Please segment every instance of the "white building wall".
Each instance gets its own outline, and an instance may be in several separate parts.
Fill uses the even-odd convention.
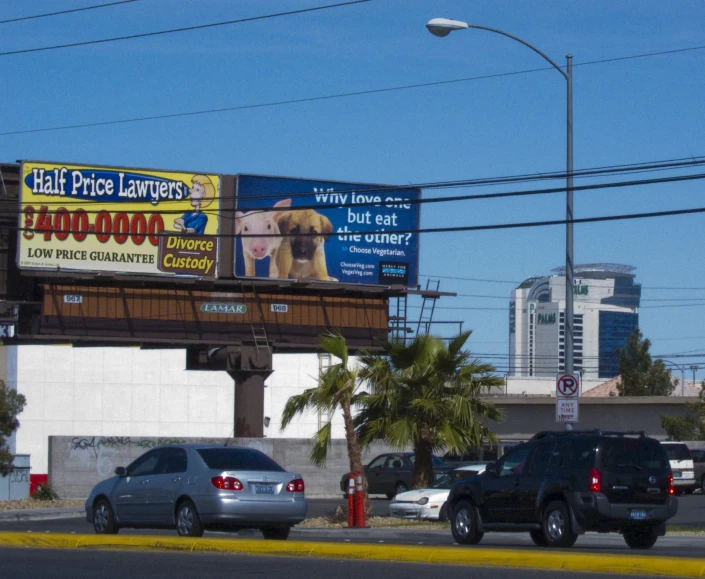
[[[55,346],[10,346],[8,350],[8,383],[27,397],[27,405],[19,417],[20,424],[12,452],[31,455],[31,473],[39,474],[48,472],[48,437],[52,435],[74,436],[197,437],[229,437],[234,435],[234,382],[225,371],[185,371],[185,350],[141,350],[137,348],[115,348]],[[281,430],[281,418],[284,406],[290,397],[316,385],[319,371],[318,354],[276,354],[273,358],[274,373],[267,379],[264,391],[264,415],[270,418],[269,427],[264,428],[264,436],[275,438],[311,438],[320,426],[317,412],[307,412],[295,419],[285,430]],[[342,414],[333,416],[333,438],[345,438]]]
[[[74,348],[67,346],[11,346],[8,357],[15,359],[17,371],[13,386],[27,398],[27,404],[19,419],[21,424],[16,434],[16,453],[31,455],[31,471],[34,475],[48,471],[48,436],[53,435],[153,436],[168,437],[227,437],[233,434],[234,387],[230,377],[224,372],[185,371],[185,350],[142,350],[135,348]]]

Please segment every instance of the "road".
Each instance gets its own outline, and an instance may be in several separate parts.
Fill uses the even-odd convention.
[[[705,494],[699,493],[690,495],[682,495],[678,497],[679,505],[678,514],[672,519],[668,521],[669,525],[696,525],[705,526]],[[336,507],[345,503],[341,495],[340,499],[309,499],[309,507],[308,518],[312,518],[324,515],[328,513],[334,512]],[[389,501],[386,499],[374,497],[371,501],[373,508],[373,514],[376,516],[387,516]]]
[[[473,567],[471,571],[465,566],[393,562],[380,562],[282,557],[274,557],[228,554],[134,552],[124,551],[82,551],[43,549],[33,550],[30,558],[26,549],[1,548],[3,577],[41,577],[45,579],[62,579],[143,577],[177,579],[191,579],[195,577],[215,577],[236,575],[240,577],[265,577],[269,579],[287,579],[298,576],[310,579],[329,579],[334,576],[349,579],[368,579],[373,576],[388,579],[434,579],[440,576],[446,579],[466,579],[471,576],[475,579],[559,579],[569,577],[573,579],[597,579],[611,577],[616,575],[534,569],[521,569]],[[647,575],[630,575],[634,577],[651,578]]]

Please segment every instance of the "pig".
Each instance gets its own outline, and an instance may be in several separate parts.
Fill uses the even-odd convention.
[[[239,211],[235,212],[236,222],[236,234],[243,234],[242,240],[243,254],[245,262],[245,275],[249,277],[255,276],[255,262],[266,257],[270,257],[269,266],[269,278],[279,278],[276,255],[282,241],[282,237],[256,237],[260,235],[277,235],[281,233],[277,221],[282,212],[275,210],[291,206],[292,199],[287,199],[278,202],[274,205],[273,210],[260,210],[244,213]]]

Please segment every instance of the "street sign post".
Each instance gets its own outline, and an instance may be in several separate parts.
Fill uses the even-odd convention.
[[[580,385],[578,376],[571,374],[558,374],[556,382],[556,423],[577,423],[579,418],[579,407]]]

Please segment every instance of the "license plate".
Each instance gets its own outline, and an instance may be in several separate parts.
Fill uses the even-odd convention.
[[[630,513],[630,517],[631,519],[642,520],[646,518],[646,510],[631,510]]]
[[[256,484],[255,487],[255,494],[274,494],[274,487],[271,485],[266,485]]]

